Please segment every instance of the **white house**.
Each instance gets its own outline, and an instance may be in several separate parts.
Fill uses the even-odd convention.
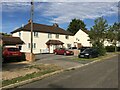
[[[33,53],[37,54],[38,53],[47,53],[45,52],[53,53],[53,50],[58,47],[63,47],[63,46],[67,48],[74,46],[74,38],[73,34],[67,31],[66,31],[58,26],[59,25],[55,24],[52,26],[45,25],[34,23],[33,24],[33,29],[34,27],[33,32]],[[31,39],[30,24],[31,26],[30,21],[28,24],[24,25],[24,26],[17,29],[11,32],[13,36],[16,36],[21,38],[21,40],[22,40],[26,43],[23,45],[22,46],[21,52],[30,52],[30,50],[31,44],[30,46]]]
[[[91,45],[89,40],[88,31],[86,30],[82,30],[80,29],[74,36],[74,43],[79,49],[81,46],[86,47],[91,47],[93,45]]]

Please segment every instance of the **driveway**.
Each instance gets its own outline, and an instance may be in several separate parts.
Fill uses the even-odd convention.
[[[77,56],[72,56],[74,55],[70,56],[59,55],[49,54],[40,54],[35,56],[36,58],[36,62],[34,63],[38,64],[36,63],[50,64],[54,64],[59,66],[65,69],[68,68],[81,65],[83,64],[79,62],[77,62],[73,60],[71,60]]]
[[[31,67],[31,65],[35,65],[40,64],[38,65],[43,64],[53,64],[64,69],[72,68],[73,67],[80,66],[86,63],[88,63],[88,60],[87,62],[85,61],[82,62],[81,60],[80,62],[72,60],[72,59],[76,57],[74,56],[66,56],[62,55],[46,54],[42,54],[34,56],[36,57],[36,61],[31,63],[27,61],[19,62],[4,63],[2,66],[2,74],[4,79],[8,78],[8,79],[16,77],[20,75],[24,76],[24,75],[26,72],[29,73],[33,72],[35,70],[29,70],[29,71],[25,69],[24,68],[30,65]]]

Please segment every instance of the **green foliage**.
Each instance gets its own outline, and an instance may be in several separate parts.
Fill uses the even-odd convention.
[[[110,26],[108,30],[106,36],[107,34],[107,39],[110,43],[111,41],[115,47],[116,44],[118,39],[119,42],[120,40],[120,23],[114,23],[114,24]]]
[[[1,35],[6,36],[11,36],[11,34],[7,34],[7,33],[0,32]]]
[[[107,41],[112,43],[113,45],[114,46],[116,47],[114,48],[116,52],[117,51],[117,47],[116,44],[117,46],[117,41],[120,41],[120,23],[114,23],[113,25],[109,26],[109,28],[106,34],[107,38]]]
[[[115,52],[115,46],[107,46],[105,47],[107,52]]]
[[[95,24],[91,29],[89,33],[90,41],[93,46],[93,48],[99,49],[98,50],[100,55],[105,55],[106,51],[104,47],[104,42],[106,38],[106,32],[108,28],[108,26],[107,21],[102,17],[97,18],[94,22]]]
[[[102,44],[102,43],[98,41],[99,42],[97,42],[93,44],[93,48],[97,49],[100,56],[104,56],[106,53],[106,49],[104,48],[104,44]]]
[[[67,31],[71,32],[71,33],[75,34],[79,29],[86,30],[85,26],[86,28],[86,26],[84,22],[82,20],[78,19],[72,19],[72,20],[69,25]]]

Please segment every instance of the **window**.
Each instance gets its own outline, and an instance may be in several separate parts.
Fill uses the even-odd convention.
[[[33,47],[35,50],[36,46],[36,43],[34,43]]]
[[[56,38],[59,38],[59,34],[56,34]]]
[[[48,38],[52,38],[52,34],[48,33]]]
[[[71,46],[71,44],[67,44],[67,48],[70,48]]]
[[[67,39],[69,39],[69,36],[67,35],[64,37]]]
[[[31,46],[29,42],[28,44],[28,48],[32,47]]]
[[[21,32],[19,32],[19,36],[21,36]]]
[[[38,37],[38,32],[34,32],[34,36],[37,37]]]
[[[28,44],[28,48],[30,49],[31,48],[31,44],[29,42]],[[36,46],[36,43],[33,43],[33,47],[35,50]]]

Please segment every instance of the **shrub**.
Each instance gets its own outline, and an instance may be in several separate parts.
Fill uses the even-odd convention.
[[[104,56],[106,53],[106,49],[105,49],[103,44],[99,42],[95,42],[97,43],[93,44],[93,48],[97,49],[100,56]]]
[[[120,53],[120,47],[117,47],[117,51],[119,51]]]
[[[2,60],[2,46],[0,44],[0,60]]]
[[[107,46],[105,47],[107,52],[115,52],[115,46]]]

